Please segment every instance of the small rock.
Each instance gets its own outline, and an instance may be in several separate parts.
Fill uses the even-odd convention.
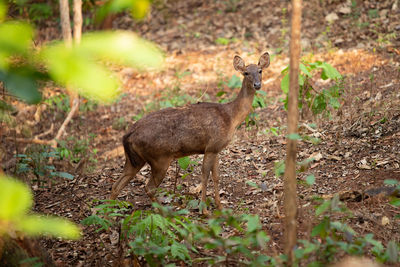
[[[351,8],[347,6],[344,6],[340,7],[338,11],[340,12],[338,13],[345,14],[350,14],[351,12]]]
[[[338,15],[336,13],[332,12],[328,14],[325,18],[326,21],[331,22],[332,22],[339,19]]]
[[[382,227],[383,226],[384,226],[390,223],[390,221],[388,217],[384,216],[383,216],[381,220]]]

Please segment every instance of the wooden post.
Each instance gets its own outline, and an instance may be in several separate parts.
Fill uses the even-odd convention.
[[[284,251],[288,258],[288,266],[292,266],[294,258],[294,250],[297,240],[297,211],[296,170],[296,166],[297,140],[287,139],[287,146],[284,180],[285,185],[284,192],[285,224],[285,242]],[[289,93],[288,102],[288,135],[298,132],[298,119],[299,115],[298,106],[298,95],[299,87],[298,83],[299,63],[301,48],[300,43],[301,21],[301,12],[302,0],[292,0],[292,13],[291,30],[290,53]]]

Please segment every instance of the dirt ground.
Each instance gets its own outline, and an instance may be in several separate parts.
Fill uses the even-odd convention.
[[[283,211],[282,207],[283,181],[274,174],[274,163],[285,158],[285,134],[286,114],[281,101],[283,95],[280,88],[281,72],[288,64],[290,9],[288,1],[175,1],[156,2],[149,18],[142,22],[135,22],[127,15],[119,15],[113,22],[113,28],[135,30],[140,35],[159,44],[166,53],[166,67],[160,72],[140,73],[128,68],[114,67],[124,83],[124,92],[120,100],[110,106],[102,106],[80,114],[68,128],[64,138],[68,136],[84,137],[91,133],[97,135],[90,147],[97,150],[97,162],[93,170],[73,173],[77,176],[73,181],[61,181],[50,188],[34,187],[36,211],[66,217],[78,223],[92,213],[91,200],[108,198],[112,184],[122,172],[124,161],[121,139],[126,130],[125,126],[133,123],[137,115],[150,104],[161,100],[175,88],[179,88],[177,94],[188,95],[196,101],[218,101],[216,94],[221,89],[219,81],[227,81],[235,72],[232,65],[233,56],[238,53],[248,62],[255,62],[263,51],[269,51],[272,56],[271,65],[264,73],[262,90],[266,92],[267,107],[256,111],[258,118],[256,126],[239,128],[231,144],[220,154],[221,186],[221,197],[224,207],[259,215],[264,229],[271,237],[269,251],[282,252],[282,233]],[[303,58],[310,61],[321,60],[333,64],[345,78],[342,106],[338,111],[333,111],[331,118],[319,117],[306,117],[301,120],[301,133],[320,138],[322,142],[316,145],[304,141],[299,143],[298,159],[316,158],[307,171],[299,175],[299,237],[307,239],[314,220],[314,205],[308,205],[312,196],[329,197],[339,193],[354,215],[348,222],[358,234],[372,233],[386,245],[391,239],[400,242],[399,220],[395,217],[400,210],[388,204],[388,198],[381,195],[362,198],[344,196],[362,194],[369,189],[382,187],[385,179],[400,179],[400,10],[395,1],[353,1],[311,1],[304,1],[302,33]],[[45,238],[42,243],[60,266],[111,266],[117,252],[116,246],[111,244],[109,233],[97,233],[93,227],[82,226],[84,237],[79,241],[62,241]],[[150,173],[147,165],[134,180],[120,193],[119,199],[131,201],[135,209],[149,209],[152,205],[144,190],[145,179]],[[51,123],[58,129],[64,116],[57,117],[52,110],[46,108],[39,123],[31,127],[34,135],[49,129]],[[185,180],[178,179],[182,194],[198,194],[200,171],[199,164]],[[161,187],[172,190],[176,173],[175,163],[173,163]],[[2,161],[8,161],[16,150],[15,143],[1,141],[8,154]],[[52,30],[39,30],[39,40],[53,39]],[[35,110],[16,116],[20,121],[32,120]],[[306,186],[303,181],[309,173],[317,177],[314,185]],[[319,91],[328,85],[317,79],[314,84]],[[215,43],[218,38],[233,40],[227,45]],[[222,85],[229,97],[239,91],[233,91]],[[279,129],[278,137],[270,132],[271,126]],[[248,181],[258,183],[260,189],[249,186]],[[305,126],[311,122],[317,124],[315,129]],[[25,144],[18,144],[18,150],[22,151]],[[214,192],[210,183],[208,196]]]

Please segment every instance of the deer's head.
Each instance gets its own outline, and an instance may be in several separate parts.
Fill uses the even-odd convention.
[[[246,84],[256,90],[258,90],[261,88],[262,74],[262,70],[268,67],[270,63],[270,59],[269,55],[266,51],[264,54],[262,54],[257,65],[255,64],[251,64],[247,66],[246,66],[244,61],[240,56],[236,55],[234,58],[233,63],[235,70],[236,70],[242,73],[244,77],[243,84]]]

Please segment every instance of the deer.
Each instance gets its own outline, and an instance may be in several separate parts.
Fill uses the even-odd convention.
[[[136,121],[122,139],[126,159],[122,175],[112,186],[110,198],[115,200],[120,192],[147,162],[151,168],[151,176],[145,187],[145,191],[152,201],[157,202],[155,196],[156,190],[162,182],[171,163],[175,159],[196,154],[204,154],[202,166],[201,187],[201,202],[206,203],[206,190],[208,181],[211,173],[214,186],[215,203],[218,209],[222,209],[219,192],[219,154],[230,142],[237,128],[251,111],[253,99],[256,91],[261,89],[262,83],[262,71],[269,66],[270,60],[269,54],[266,52],[260,56],[258,64],[250,64],[246,66],[244,61],[240,56],[236,55],[233,60],[234,69],[243,75],[242,86],[240,92],[232,102],[222,104],[218,103],[201,102],[184,106],[164,109],[151,113]],[[203,214],[208,215],[207,207],[203,207]]]

